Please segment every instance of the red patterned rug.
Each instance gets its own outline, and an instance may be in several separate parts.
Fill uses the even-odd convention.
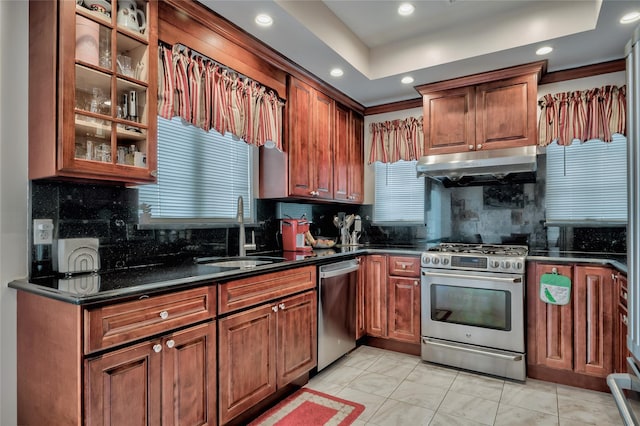
[[[339,426],[348,426],[366,409],[363,405],[342,399],[310,389],[304,388],[297,391],[250,423],[250,426],[321,426],[329,424]]]

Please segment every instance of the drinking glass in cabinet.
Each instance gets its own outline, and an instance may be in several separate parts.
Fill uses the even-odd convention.
[[[116,70],[118,74],[145,82],[147,81],[147,71],[146,71],[148,60],[148,46],[122,33],[117,33],[117,65]]]

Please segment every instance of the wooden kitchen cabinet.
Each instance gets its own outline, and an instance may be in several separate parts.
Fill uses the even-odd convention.
[[[361,114],[340,104],[310,85],[290,76],[288,82],[287,122],[285,152],[268,149],[260,149],[260,180],[259,197],[264,198],[278,198],[315,199],[348,203],[363,203],[364,196],[364,120]]]
[[[423,94],[423,128],[425,139],[425,149],[428,154],[440,154],[466,151],[475,145],[475,91],[472,86],[426,93]]]
[[[219,366],[220,424],[227,423],[273,393],[280,387],[284,386],[316,366],[317,362],[317,295],[315,291],[309,291],[302,294],[279,300],[223,318],[219,322]]]
[[[334,158],[333,168],[334,172],[334,199],[351,203],[362,203],[364,198],[363,187],[364,166],[363,147],[363,117],[346,107],[336,103],[335,125]]]
[[[421,328],[420,315],[421,310],[420,303],[420,257],[388,256],[389,267],[388,288],[388,338],[411,343],[420,343]]]
[[[530,328],[528,335],[528,343],[528,362],[565,370],[571,370],[573,366],[573,302],[566,305],[558,305],[546,304],[539,299],[539,287],[540,277],[546,273],[556,273],[568,277],[574,282],[572,265],[560,264],[542,264],[530,263],[534,266],[534,270],[528,273],[529,278],[527,299],[530,304],[528,327],[534,327],[533,332]]]
[[[614,323],[614,372],[619,373],[626,373],[628,370],[628,365],[626,360],[630,355],[627,345],[628,321],[628,296],[627,277],[619,272],[612,274],[615,290],[615,297],[614,304],[617,308],[615,312]]]
[[[427,155],[453,153],[524,146],[537,144],[537,83],[543,68],[542,63],[534,63],[416,87],[423,97],[423,126],[425,138],[425,151]]]
[[[365,299],[366,301],[365,291],[367,279],[366,270],[367,267],[366,256],[357,257],[360,268],[357,272],[357,277],[356,300],[357,305],[356,310],[356,341],[366,334],[366,320],[365,318],[366,314]]]
[[[215,425],[217,421],[216,408],[216,351],[215,322],[209,322],[176,332],[164,337],[128,347],[85,362],[86,391],[85,395],[86,425],[116,424],[141,425],[161,424],[166,425]]]
[[[317,365],[317,317],[316,266],[308,266],[234,280],[218,286],[219,314],[229,315],[218,320],[219,330],[219,424],[226,424],[289,383],[307,373]]]
[[[387,265],[387,256],[383,255],[370,255],[366,257],[365,276],[365,313],[366,333],[371,336],[378,337],[387,337],[387,278],[388,274]]]
[[[288,87],[288,137],[289,171],[289,195],[307,198],[326,199],[333,199],[333,139],[334,113],[335,103],[332,99],[300,80],[290,77]]]
[[[576,265],[575,270],[575,290],[573,300],[575,304],[574,313],[574,368],[576,372],[605,378],[609,374],[613,372],[613,357],[614,305],[612,272],[610,268],[598,266],[586,266]]]
[[[528,376],[534,378],[599,390],[607,390],[605,377],[613,371],[614,317],[614,293],[611,268],[600,266],[561,264],[551,264],[531,262],[528,267],[527,301],[528,305]],[[555,271],[572,279],[571,300],[569,304],[560,306],[543,303],[539,297],[539,284],[541,275]]]
[[[28,425],[53,424],[85,425],[120,424],[215,425],[217,420],[216,403],[216,334],[215,317],[216,297],[215,286],[203,286],[166,295],[150,296],[131,302],[114,303],[100,307],[85,307],[22,291],[18,292],[18,372],[18,423]],[[110,330],[117,338],[113,341],[97,338],[101,349],[93,350],[89,342],[89,330],[98,330],[102,325],[108,337]]]
[[[87,179],[131,183],[155,181],[157,158],[157,78],[157,2],[140,0],[134,2],[140,14],[144,14],[145,24],[143,28],[133,29],[117,23],[117,1],[108,2],[112,10],[110,14],[92,10],[77,2],[67,1],[30,1],[29,100],[29,179],[58,177]]]
[[[420,258],[415,256],[371,255],[366,257],[365,266],[365,314],[366,334],[373,337],[389,338],[394,340],[412,343],[419,343],[420,339]]]

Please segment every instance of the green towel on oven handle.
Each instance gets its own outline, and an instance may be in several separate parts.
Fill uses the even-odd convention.
[[[569,303],[571,294],[571,279],[566,276],[560,275],[556,273],[546,273],[541,276],[540,281],[540,299],[546,303],[558,305],[565,305]]]

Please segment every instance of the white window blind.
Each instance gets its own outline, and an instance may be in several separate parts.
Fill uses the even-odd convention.
[[[374,222],[378,223],[387,222],[397,222],[409,224],[425,224],[425,188],[424,177],[416,177],[416,161],[399,161],[394,163],[375,163],[375,189]]]
[[[254,147],[240,140],[235,140],[229,133],[224,136],[213,130],[207,132],[192,125],[184,124],[178,116],[170,120],[158,117],[158,169],[157,184],[139,186],[139,202],[147,204],[151,207],[151,222],[160,222],[170,219],[178,219],[182,221],[205,222],[236,220],[238,196],[242,196],[244,201],[244,217],[250,221],[253,217],[252,178],[253,165],[252,160]]]
[[[577,139],[569,146],[563,147],[553,143],[547,146],[546,222],[626,222],[627,214],[626,137],[615,133],[612,143],[604,143],[598,140],[587,141],[582,145]]]

